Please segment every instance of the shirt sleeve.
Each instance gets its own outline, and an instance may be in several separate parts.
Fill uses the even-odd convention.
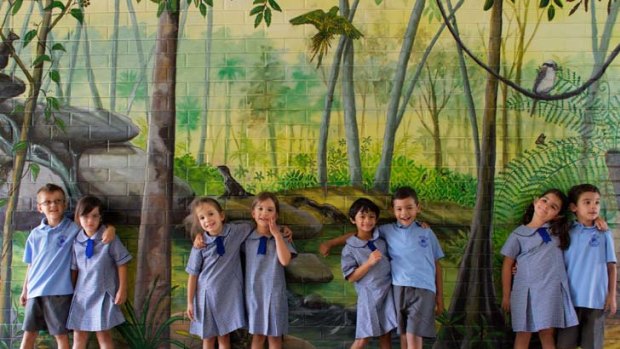
[[[132,258],[132,257],[126,248],[122,243],[117,235],[110,245],[109,252],[114,261],[117,266],[123,265],[129,262]]]
[[[431,229],[429,236],[431,243],[431,244],[433,251],[433,256],[435,260],[439,260],[445,256],[443,251],[435,234],[434,234]]]
[[[31,239],[32,235],[32,232],[27,239],[24,249],[24,253],[23,262],[27,264],[31,264],[32,263],[33,253],[33,248]]]
[[[612,234],[609,230],[605,233],[606,253],[606,262],[609,263],[617,263],[617,256],[616,258],[614,243]]]
[[[193,247],[192,247],[188,261],[188,263],[186,268],[186,272],[191,275],[199,275],[202,269],[202,254],[201,249],[197,249]]]
[[[296,249],[292,243],[285,239],[286,245],[291,254],[291,258],[293,258],[297,257],[298,254]]]
[[[347,246],[345,246],[342,251],[341,256],[341,268],[345,279],[357,269],[359,265],[353,255],[351,249]]]
[[[520,252],[520,248],[518,240],[516,234],[512,233],[511,233],[506,241],[503,246],[500,253],[505,256],[514,259],[518,256]]]

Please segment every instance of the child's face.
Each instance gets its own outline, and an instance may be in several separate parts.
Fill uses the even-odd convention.
[[[394,214],[399,224],[403,226],[408,226],[414,222],[418,213],[420,212],[420,206],[412,197],[408,197],[403,199],[397,199],[393,200],[393,208]]]
[[[258,202],[252,210],[252,216],[256,223],[258,227],[269,227],[269,223],[273,220],[274,224],[278,217],[275,204],[271,199],[268,199],[263,201]]]
[[[223,224],[225,217],[224,213],[219,211],[216,207],[207,203],[204,203],[195,208],[195,213],[202,229],[207,232],[211,235],[217,235],[221,232],[223,228]]]
[[[53,191],[51,192],[40,192],[37,196],[37,208],[39,212],[44,214],[47,220],[49,225],[55,225],[59,223],[63,218],[64,212],[66,207],[65,204],[65,197],[63,193],[59,191]]]
[[[570,208],[572,212],[576,215],[577,220],[581,223],[588,224],[588,225],[592,224],[595,219],[599,217],[600,211],[600,194],[595,192],[585,192],[580,195],[578,199],[577,204],[570,204]]]
[[[79,216],[79,222],[81,226],[89,237],[96,233],[99,228],[101,224],[101,215],[99,207],[95,207],[93,210],[88,213]]]
[[[534,201],[534,214],[545,223],[550,221],[557,217],[561,209],[562,205],[562,200],[556,195],[552,193],[548,193]]]
[[[375,213],[371,211],[364,212],[360,210],[355,215],[354,219],[351,219],[351,222],[356,225],[358,233],[368,233],[372,234],[377,222],[377,217]]]

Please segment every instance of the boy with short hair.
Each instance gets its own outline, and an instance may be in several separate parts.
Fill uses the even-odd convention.
[[[573,187],[569,190],[569,209],[576,215],[576,220],[570,230],[570,246],[564,253],[564,257],[568,275],[571,296],[579,321],[579,325],[559,330],[557,348],[562,349],[570,349],[580,347],[584,349],[603,349],[605,318],[605,310],[612,316],[616,311],[616,259],[612,234],[609,230],[602,233],[595,227],[595,221],[599,218],[600,208],[600,191],[596,186],[589,184],[581,184]]]
[[[424,337],[434,338],[436,334],[434,325],[435,321],[434,315],[443,312],[443,295],[442,272],[439,261],[444,255],[437,238],[430,228],[423,227],[416,219],[417,215],[420,211],[420,207],[416,191],[409,187],[401,187],[396,190],[392,197],[393,212],[398,222],[383,225],[379,227],[380,236],[387,241],[389,255],[391,259],[392,283],[394,290],[394,297],[397,310],[398,330],[401,341],[401,347],[409,349],[422,349]],[[347,234],[320,244],[320,254],[327,255],[331,246],[342,245],[351,234]]]
[[[33,348],[39,330],[46,330],[55,338],[59,349],[66,349],[70,348],[66,325],[73,292],[73,284],[70,271],[71,253],[73,241],[80,229],[74,222],[64,216],[66,205],[65,191],[58,185],[48,183],[37,191],[37,210],[45,215],[40,225],[34,228],[29,235],[25,245],[23,261],[27,264],[27,269],[20,299],[20,303],[25,307],[25,313],[23,327],[24,332],[21,345],[22,349]],[[109,243],[115,236],[114,229],[108,228],[104,234],[104,242]]]

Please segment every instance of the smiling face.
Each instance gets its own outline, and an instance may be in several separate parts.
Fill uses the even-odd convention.
[[[420,207],[418,203],[411,197],[400,199],[393,199],[393,208],[394,214],[399,224],[406,227],[412,224],[415,220],[417,215],[420,211]]]
[[[593,225],[595,219],[599,217],[600,211],[600,194],[595,192],[583,192],[579,197],[576,204],[571,203],[570,206],[571,211],[575,214],[578,221],[586,226],[590,226]]]
[[[37,194],[37,207],[38,211],[44,214],[46,218],[49,225],[54,226],[58,225],[63,219],[66,206],[64,193],[60,191],[42,191]]]
[[[373,231],[377,223],[377,215],[373,212],[369,210],[365,211],[361,210],[356,213],[354,218],[350,220],[356,226],[358,234],[361,234],[367,237],[372,236]]]
[[[252,210],[252,216],[256,223],[258,231],[269,231],[269,225],[270,221],[276,222],[274,221],[277,220],[278,216],[275,202],[270,199],[266,199],[257,202],[254,206]]]
[[[92,236],[96,233],[100,226],[102,221],[101,216],[100,209],[99,207],[95,207],[88,213],[83,214],[79,216],[79,221],[80,225],[88,236]]]
[[[195,214],[201,228],[205,231],[212,236],[219,235],[223,228],[223,224],[225,217],[224,213],[219,211],[217,207],[209,203],[202,203],[195,207]]]
[[[543,196],[539,198],[534,201],[534,216],[539,222],[537,223],[543,224],[549,222],[557,217],[560,212],[563,204],[562,199],[553,193],[548,193]]]

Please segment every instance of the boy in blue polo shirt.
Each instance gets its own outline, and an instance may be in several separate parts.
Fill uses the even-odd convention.
[[[580,347],[584,349],[603,349],[605,318],[605,310],[612,316],[616,311],[616,259],[612,234],[609,230],[602,233],[596,228],[595,224],[600,212],[600,192],[597,187],[590,184],[581,184],[570,188],[569,193],[569,208],[575,214],[576,219],[570,231],[570,247],[563,253],[567,270],[571,296],[579,321],[579,325],[559,330],[557,348],[562,349],[570,349]]]
[[[55,337],[58,349],[69,349],[69,339],[67,334],[66,323],[72,298],[73,288],[70,269],[71,253],[74,239],[79,231],[78,226],[72,221],[64,216],[66,201],[64,190],[55,184],[47,184],[37,191],[37,210],[45,215],[40,225],[33,229],[29,235],[25,245],[23,261],[28,264],[20,301],[25,310],[21,348],[33,348],[39,331],[46,330]],[[108,243],[115,238],[114,229],[108,228],[104,234],[104,242]]]
[[[420,207],[416,191],[409,187],[401,187],[396,190],[392,197],[393,212],[398,222],[383,225],[378,228],[381,237],[387,241],[389,258],[391,258],[392,284],[394,288],[394,297],[397,310],[398,329],[402,348],[413,349],[422,349],[424,337],[435,338],[435,314],[440,314],[444,310],[443,299],[442,270],[439,261],[444,255],[437,238],[430,228],[423,227],[416,219],[417,215],[420,211]],[[351,234],[347,234],[322,243],[319,248],[321,254],[325,256],[333,246],[342,245]]]

